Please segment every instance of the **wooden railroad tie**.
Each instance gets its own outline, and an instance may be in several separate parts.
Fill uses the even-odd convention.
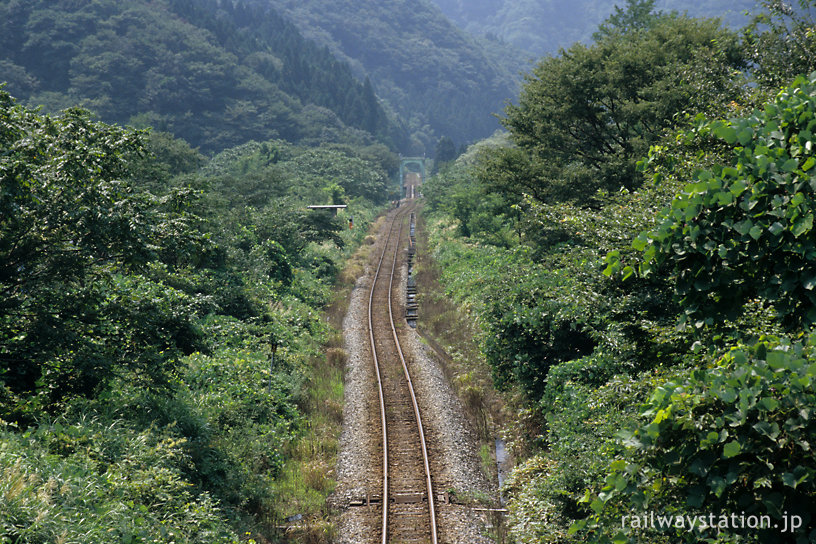
[[[409,493],[395,493],[390,495],[389,499],[389,503],[394,504],[409,504],[427,502],[427,494],[424,492],[413,492]],[[381,495],[375,495],[367,494],[363,497],[350,498],[348,505],[350,507],[356,507],[378,505],[382,504],[382,499]],[[435,492],[436,502],[440,504],[456,504],[447,491]]]

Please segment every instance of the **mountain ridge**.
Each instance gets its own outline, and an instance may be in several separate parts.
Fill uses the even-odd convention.
[[[396,0],[374,1],[330,0],[252,0],[255,5],[271,4],[286,13],[303,34],[329,47],[331,51],[361,73],[368,73],[378,94],[390,108],[406,119],[407,129],[413,136],[410,148],[411,153],[418,154],[432,150],[440,137],[449,136],[459,145],[486,137],[500,127],[491,113],[498,113],[517,93],[522,71],[530,67],[524,55],[497,42],[486,45],[482,39],[470,36],[453,25],[435,5],[426,1],[410,4]]]
[[[536,56],[551,54],[576,42],[589,42],[594,31],[613,12],[616,5],[622,6],[626,3],[619,0],[603,0],[599,3],[586,0],[481,0],[431,0],[439,9],[461,28],[475,35],[487,35],[510,44]],[[749,22],[742,12],[758,6],[753,0],[714,0],[690,2],[681,2],[677,0],[660,0],[655,3],[656,10],[685,12],[694,17],[719,17],[732,26],[738,26]]]
[[[403,137],[394,121],[388,119],[370,85],[354,76],[349,68],[323,48],[304,38],[293,24],[269,7],[261,9],[242,2],[211,0],[136,0],[123,4],[108,0],[80,3],[24,2],[0,1],[0,80],[7,81],[7,90],[25,102],[54,112],[79,103],[106,121],[152,127],[173,133],[206,151],[216,151],[254,139],[284,138],[293,142],[316,143],[330,141],[369,144],[378,139],[396,148]]]

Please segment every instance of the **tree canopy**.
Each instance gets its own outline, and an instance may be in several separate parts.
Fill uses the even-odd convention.
[[[732,71],[742,65],[737,35],[724,29],[715,21],[693,19],[680,15],[645,16],[639,11],[631,16],[643,21],[619,28],[610,23],[610,31],[591,46],[576,44],[558,56],[544,58],[528,77],[517,104],[508,106],[502,123],[510,132],[515,148],[497,151],[486,163],[485,180],[495,180],[496,186],[517,200],[523,192],[543,201],[551,198],[591,199],[597,189],[616,191],[637,186],[636,163],[675,121],[675,115],[687,111],[698,111],[711,103],[736,98],[740,93],[732,78]]]
[[[814,286],[813,213],[816,74],[811,47],[813,2],[766,4],[768,12],[740,32],[724,29],[714,21],[652,11],[653,2],[632,0],[614,12],[588,45],[578,44],[542,60],[526,81],[517,103],[505,109],[506,136],[473,147],[427,183],[427,223],[435,227],[429,241],[445,292],[465,307],[468,321],[477,323],[478,355],[466,369],[469,378],[487,363],[495,385],[505,391],[517,419],[504,428],[522,461],[506,484],[510,533],[519,542],[657,543],[692,542],[732,543],[811,542],[816,534],[813,444],[814,362]]]

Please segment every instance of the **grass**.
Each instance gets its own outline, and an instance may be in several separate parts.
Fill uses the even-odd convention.
[[[345,352],[340,345],[343,336],[334,330],[323,349],[323,353],[311,359],[309,373],[299,407],[305,418],[303,425],[306,429],[297,439],[287,444],[284,453],[286,460],[280,473],[273,483],[275,501],[274,510],[283,516],[280,527],[289,543],[318,544],[332,542],[335,532],[327,504],[327,498],[335,488],[336,483],[334,475],[339,437],[342,426],[343,394],[343,369],[346,358]],[[286,521],[300,514],[300,519]]]
[[[477,433],[480,445],[481,468],[490,481],[498,482],[498,475],[494,454],[495,438],[512,426],[513,401],[505,399],[494,387],[490,370],[482,355],[478,341],[480,333],[479,328],[466,310],[450,301],[440,280],[442,271],[428,250],[429,246],[425,218],[419,213],[417,229],[419,250],[415,267],[421,316],[417,327],[424,340],[441,355],[443,370],[461,402],[466,416]],[[503,512],[491,511],[486,513],[488,520],[484,535],[496,542],[503,543],[509,538]],[[472,504],[491,505],[492,501],[489,497],[458,495],[458,500]]]
[[[273,485],[276,499],[275,511],[287,513],[280,525],[288,542],[303,544],[324,544],[334,541],[336,530],[326,500],[336,487],[335,470],[339,439],[342,428],[344,397],[343,375],[348,356],[343,346],[342,323],[351,293],[358,278],[363,274],[376,238],[370,234],[363,238],[361,245],[346,261],[333,290],[332,301],[325,310],[325,318],[332,329],[320,355],[309,361],[309,374],[299,406],[305,418],[306,431],[295,441],[289,443],[285,450],[286,463]],[[377,232],[385,223],[385,216],[380,216],[371,226],[370,232]],[[287,522],[286,518],[302,514],[302,519]]]
[[[0,543],[62,542],[67,543],[139,542],[220,543],[238,544],[238,536],[222,517],[222,513],[207,494],[194,495],[181,470],[176,467],[175,459],[183,454],[181,441],[166,437],[162,439],[152,429],[137,431],[119,422],[110,423],[93,420],[77,423],[59,417],[21,435],[0,426]],[[71,453],[54,453],[60,445],[70,444]],[[117,458],[111,454],[117,444],[123,446],[123,454]]]
[[[421,317],[418,324],[418,329],[425,339],[442,357],[443,369],[463,405],[466,415],[477,432],[482,444],[493,444],[496,435],[509,418],[504,400],[494,389],[489,367],[483,359],[478,343],[479,329],[465,310],[450,301],[440,281],[441,270],[427,250],[428,242],[424,217],[419,213],[417,230],[419,250],[417,254],[416,271]]]

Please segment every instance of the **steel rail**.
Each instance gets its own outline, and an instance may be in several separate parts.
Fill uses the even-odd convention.
[[[437,537],[436,518],[432,484],[430,468],[425,436],[420,413],[413,385],[407,365],[396,330],[393,316],[391,295],[393,288],[393,283],[397,258],[397,252],[399,248],[399,241],[402,229],[402,223],[400,223],[400,233],[398,236],[398,242],[395,247],[389,284],[388,308],[390,324],[394,340],[404,372],[407,382],[411,398],[420,438],[426,481],[429,510],[431,534],[431,544],[437,544],[438,540]]]
[[[388,507],[389,503],[388,460],[388,447],[386,414],[381,372],[374,337],[372,312],[375,286],[380,275],[383,263],[397,220],[404,218],[405,213],[397,215],[392,222],[375,273],[371,286],[368,309],[369,336],[378,385],[378,391],[383,439],[383,487],[382,544],[387,544],[388,532]],[[429,461],[425,437],[417,401],[410,375],[398,337],[394,323],[391,296],[396,267],[397,257],[403,225],[400,220],[390,275],[388,295],[388,305],[390,324],[394,340],[407,382],[412,402],[421,444],[426,480],[432,544],[438,544],[435,509]]]
[[[374,338],[372,312],[374,292],[377,281],[392,233],[396,217],[391,224],[377,268],[373,279],[371,285],[368,308],[368,317],[369,335],[373,360],[377,378],[381,420],[382,434],[383,462],[383,484],[382,503],[383,507],[382,524],[382,544],[387,544],[388,508],[388,448],[386,415],[381,372]]]

